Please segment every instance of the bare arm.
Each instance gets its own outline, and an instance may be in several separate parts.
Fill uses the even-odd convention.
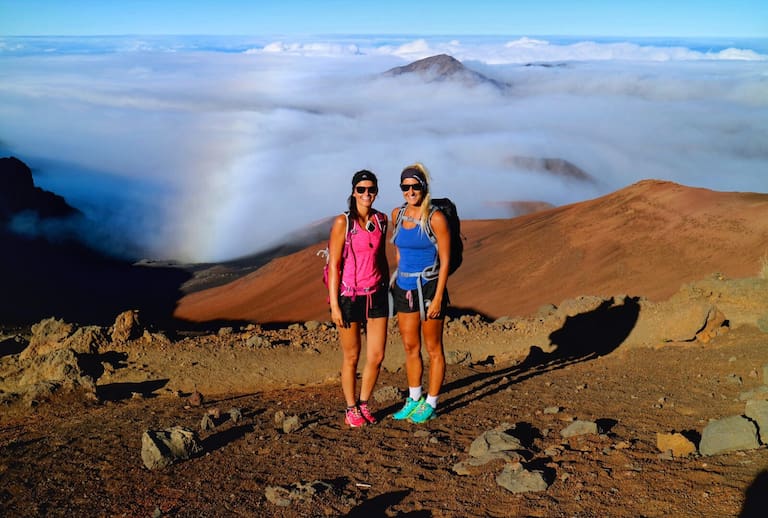
[[[340,271],[343,249],[346,238],[347,226],[347,218],[343,214],[336,217],[334,221],[331,229],[329,241],[328,280],[328,294],[330,303],[332,320],[336,325],[340,327],[344,326],[339,301]]]
[[[427,318],[438,318],[440,315],[440,310],[448,279],[450,266],[450,244],[451,238],[447,220],[442,212],[436,210],[432,213],[430,222],[437,242],[437,251],[440,265],[435,295],[430,305],[427,309]]]
[[[389,238],[391,240],[395,230],[397,223],[397,217],[401,208],[402,207],[397,207],[393,209],[391,214],[392,228]],[[399,264],[399,250],[397,246],[393,243],[395,252],[395,256],[394,271],[398,270]]]

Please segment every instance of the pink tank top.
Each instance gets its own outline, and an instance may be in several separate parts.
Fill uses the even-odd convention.
[[[381,213],[377,213],[372,216],[373,230],[369,231],[360,227],[359,223],[355,220],[348,235],[349,242],[345,247],[345,253],[340,290],[340,295],[351,296],[366,294],[376,291],[382,282],[383,276],[380,266],[379,256],[384,254],[385,237],[382,231],[384,217]]]

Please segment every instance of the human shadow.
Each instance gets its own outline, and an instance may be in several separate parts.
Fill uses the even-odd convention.
[[[441,411],[445,413],[464,407],[473,400],[497,393],[512,385],[541,374],[600,357],[608,354],[614,350],[627,338],[637,322],[640,308],[638,297],[626,297],[618,305],[613,298],[606,300],[594,310],[573,316],[567,317],[561,328],[554,331],[549,335],[550,345],[554,347],[550,352],[545,352],[540,346],[531,346],[527,359],[516,365],[498,369],[476,365],[486,369],[444,385],[443,393],[457,392],[455,395],[445,398],[441,405]]]
[[[738,518],[761,518],[765,516],[768,509],[768,470],[762,470],[747,489],[745,493],[745,499],[740,513]]]

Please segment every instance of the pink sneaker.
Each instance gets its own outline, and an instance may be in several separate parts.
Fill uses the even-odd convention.
[[[361,403],[359,407],[360,412],[366,421],[370,424],[376,424],[377,422],[376,418],[370,413],[367,403]]]
[[[359,408],[356,406],[347,409],[345,417],[345,423],[351,427],[361,427],[366,424],[366,420],[361,413]]]

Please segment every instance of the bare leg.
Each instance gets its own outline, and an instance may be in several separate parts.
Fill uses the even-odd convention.
[[[387,317],[369,319],[367,323],[366,338],[366,361],[363,372],[361,384],[360,396],[360,400],[367,401],[371,396],[380,372],[381,364],[384,358],[387,335]]]
[[[398,313],[398,324],[405,351],[406,361],[406,370],[408,385],[410,387],[417,387],[422,385],[423,364],[421,354],[421,322],[419,312],[412,313]]]
[[[343,358],[341,370],[341,380],[343,393],[347,406],[352,406],[356,404],[356,384],[357,366],[361,349],[360,324],[353,321],[348,328],[339,328],[340,341],[343,354]]]
[[[443,333],[444,319],[428,319],[423,325],[425,348],[430,358],[429,371],[428,395],[437,396],[440,392],[444,380],[445,372],[445,359],[443,343]]]

